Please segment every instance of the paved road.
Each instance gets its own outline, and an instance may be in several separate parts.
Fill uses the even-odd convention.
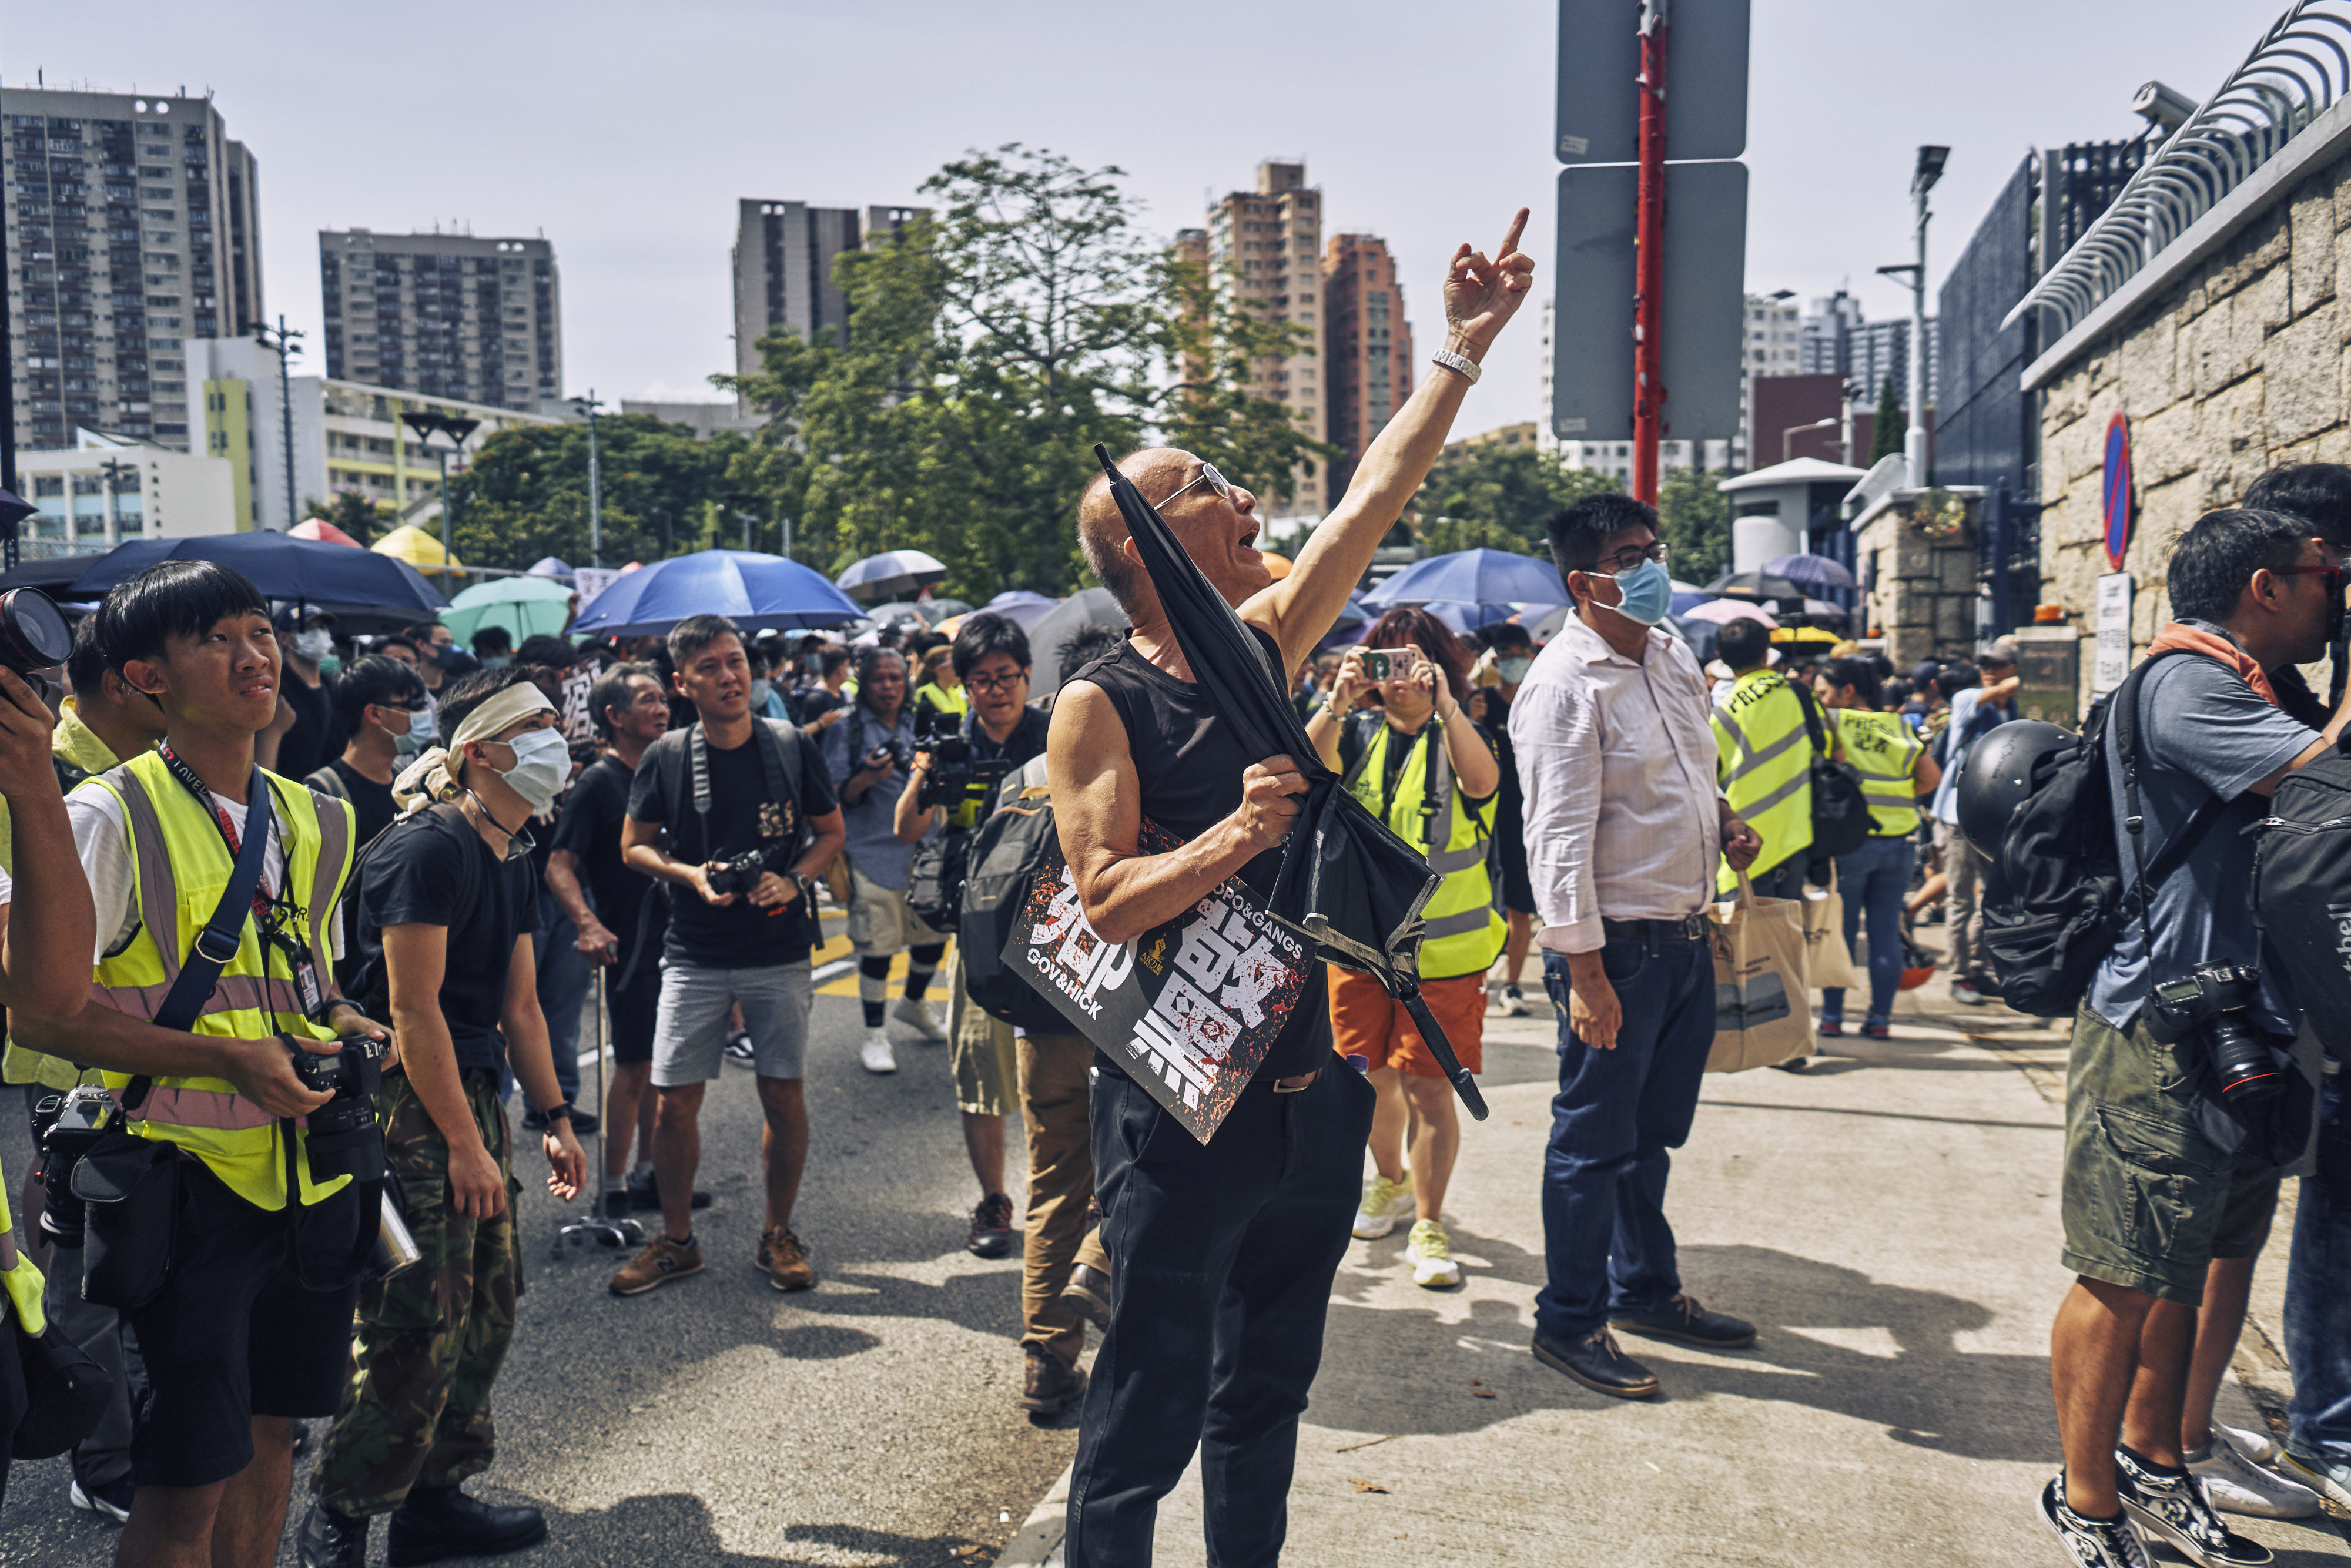
[[[546,1507],[553,1531],[549,1544],[512,1560],[541,1568],[647,1563],[928,1566],[988,1560],[1072,1456],[1075,1421],[1040,1429],[1018,1409],[1018,1260],[977,1260],[962,1249],[976,1189],[965,1160],[944,1048],[901,1041],[897,1075],[875,1079],[857,1065],[860,1021],[852,994],[818,997],[809,1076],[814,1141],[799,1223],[821,1280],[810,1294],[779,1296],[748,1265],[761,1219],[757,1175],[758,1118],[749,1072],[729,1067],[705,1103],[704,1182],[717,1200],[698,1224],[711,1267],[701,1276],[629,1301],[610,1296],[604,1283],[620,1255],[577,1243],[558,1258],[554,1236],[565,1212],[543,1192],[544,1166],[534,1151],[524,1167],[528,1279],[517,1340],[497,1386],[501,1457],[479,1490]],[[92,1564],[111,1560],[113,1531],[67,1507],[62,1460],[16,1467],[0,1513],[0,1563]],[[27,1155],[15,1100],[0,1104],[0,1155],[13,1183]]]

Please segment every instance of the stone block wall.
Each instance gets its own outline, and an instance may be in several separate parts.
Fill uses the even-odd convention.
[[[1865,626],[1879,628],[1885,635],[1887,653],[1900,672],[1927,658],[1954,659],[1974,651],[1978,591],[1975,523],[1950,538],[1926,539],[1912,524],[1910,505],[1897,500],[1866,523],[1858,533],[1856,559],[1874,584],[1865,598]]]
[[[2133,646],[2142,650],[2169,614],[2166,567],[2177,539],[2206,511],[2235,504],[2256,476],[2279,464],[2351,461],[2351,391],[2346,391],[2346,347],[2351,340],[2351,157],[2314,172],[2249,218],[2221,248],[2074,359],[2043,390],[2041,423],[2043,599],[2063,604],[2076,624],[2087,628],[2095,612],[2094,580],[2110,570],[2103,544],[2102,477],[2106,428],[2116,410],[2129,415],[2139,515],[2123,567],[2134,576]]]

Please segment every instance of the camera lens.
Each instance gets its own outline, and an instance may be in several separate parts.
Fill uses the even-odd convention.
[[[26,588],[0,592],[0,661],[20,674],[63,664],[71,652],[71,632],[57,606],[41,591]]]
[[[2206,1024],[2206,1035],[2212,1065],[2221,1094],[2232,1104],[2242,1107],[2261,1104],[2281,1092],[2284,1084],[2273,1050],[2260,1035],[2225,1013]]]

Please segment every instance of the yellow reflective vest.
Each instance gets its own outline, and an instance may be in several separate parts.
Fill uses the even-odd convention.
[[[1809,769],[1813,757],[1802,707],[1792,687],[1776,673],[1760,668],[1741,675],[1712,714],[1711,723],[1718,744],[1719,781],[1731,808],[1761,837],[1762,846],[1748,873],[1757,878],[1810,848],[1813,837]],[[1725,862],[1718,879],[1719,892],[1736,892],[1739,879]]]
[[[96,966],[93,1000],[145,1020],[159,1012],[195,938],[218,905],[235,865],[213,811],[173,777],[159,754],[148,752],[87,781],[79,789],[107,790],[123,806],[133,866],[133,907],[140,925],[126,945]],[[134,1134],[175,1144],[199,1158],[235,1194],[266,1211],[286,1207],[288,1157],[277,1121],[225,1079],[159,1076],[127,1127]],[[286,857],[287,888],[269,890],[293,902],[290,930],[308,946],[322,984],[333,975],[329,916],[352,865],[353,819],[350,804],[318,795],[297,783],[264,772]],[[196,1034],[265,1040],[280,1033],[316,1040],[332,1039],[332,1031],[308,1021],[285,953],[263,940],[253,918],[242,926],[239,946],[191,1030]],[[308,1207],[340,1189],[348,1176],[320,1186],[310,1181],[303,1134],[297,1129],[290,1164],[299,1181],[298,1203]],[[102,1080],[119,1097],[133,1075],[108,1071]]]
[[[1423,910],[1424,937],[1419,955],[1419,972],[1425,979],[1441,979],[1485,972],[1501,949],[1508,930],[1488,862],[1499,790],[1473,810],[1458,793],[1443,738],[1443,722],[1432,716],[1417,737],[1402,737],[1383,719],[1344,781],[1349,790],[1403,840],[1422,845],[1426,859],[1444,879]],[[1397,777],[1393,800],[1385,798],[1386,751],[1392,742],[1410,747]],[[1432,831],[1440,820],[1447,824],[1441,844]]]
[[[1872,814],[1874,837],[1905,837],[1916,830],[1918,821],[1915,768],[1926,745],[1899,715],[1862,709],[1839,709],[1834,712],[1846,760],[1861,777],[1864,795]]]

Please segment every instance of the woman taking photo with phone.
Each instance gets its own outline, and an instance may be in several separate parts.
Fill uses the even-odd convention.
[[[1444,881],[1423,910],[1422,995],[1465,1068],[1479,1071],[1487,973],[1502,947],[1507,929],[1489,862],[1500,773],[1491,737],[1462,710],[1457,697],[1468,689],[1469,652],[1445,625],[1421,609],[1397,609],[1383,614],[1360,648],[1347,653],[1326,700],[1309,720],[1307,730],[1325,765],[1343,772],[1349,789],[1405,841],[1419,847]],[[1458,1286],[1462,1280],[1441,1220],[1442,1203],[1460,1139],[1451,1088],[1405,1009],[1372,977],[1335,967],[1331,969],[1330,999],[1335,1050],[1343,1056],[1364,1056],[1378,1101],[1369,1143],[1375,1168],[1353,1228],[1359,1238],[1383,1238],[1407,1212],[1415,1216],[1405,1251],[1416,1283],[1434,1290]],[[1376,692],[1379,708],[1355,711]]]

